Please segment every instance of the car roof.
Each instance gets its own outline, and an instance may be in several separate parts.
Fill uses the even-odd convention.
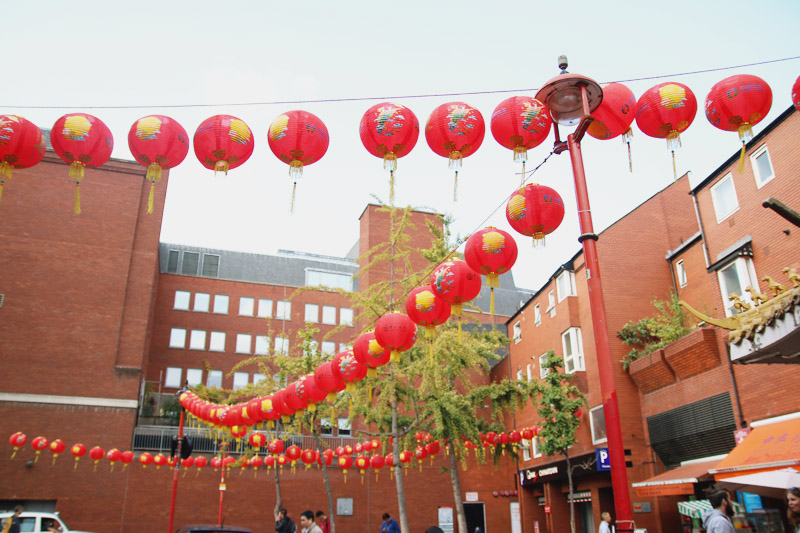
[[[187,533],[191,532],[202,533],[229,532],[236,533],[254,533],[251,529],[241,527],[233,526],[201,525],[190,525],[184,526],[176,531],[183,533]]]

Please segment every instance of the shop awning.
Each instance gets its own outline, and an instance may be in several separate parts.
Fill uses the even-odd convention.
[[[692,501],[688,501],[678,502],[678,509],[679,513],[689,517],[701,519],[704,513],[712,508],[709,500],[696,500]],[[735,513],[740,514],[744,512],[743,506],[737,502],[731,500]]]
[[[716,457],[705,461],[694,461],[648,479],[644,481],[631,484],[636,490],[637,495],[641,497],[671,495],[694,494],[694,484],[701,481],[710,481],[713,477],[707,472],[719,463],[720,458]]]
[[[718,464],[709,471],[718,481],[747,473],[752,474],[800,465],[800,418],[757,427]]]

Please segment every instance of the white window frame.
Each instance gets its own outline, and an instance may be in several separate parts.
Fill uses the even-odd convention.
[[[321,351],[323,356],[328,355],[326,356],[331,356],[336,355],[336,343],[332,341],[323,341],[321,345]]]
[[[188,368],[186,371],[186,380],[189,386],[195,386],[199,384],[203,383],[203,369]]]
[[[228,295],[220,295],[218,294],[214,296],[213,314],[228,314],[229,302],[230,299]]]
[[[206,382],[206,387],[222,387],[223,379],[223,372],[220,370],[210,370],[207,375]]]
[[[520,342],[521,340],[522,335],[521,328],[521,320],[518,320],[518,321],[514,323],[512,327],[513,335],[513,339],[515,343],[515,344]]]
[[[258,301],[258,307],[257,314],[258,318],[272,318],[273,312],[273,300],[260,298]]]
[[[534,322],[536,327],[540,326],[542,322],[542,318],[540,304],[538,304],[538,303],[534,305]]]
[[[191,330],[190,334],[189,349],[192,350],[205,350],[206,342],[206,331],[202,330]]]
[[[532,440],[533,445],[532,446],[532,454],[533,458],[538,458],[542,456],[542,453],[540,449],[539,437],[535,436]]]
[[[532,459],[530,441],[524,438],[521,442],[523,461],[528,461]]]
[[[595,426],[595,413],[599,411],[603,411],[603,420],[604,422],[603,433],[606,433],[604,413],[603,409],[604,407],[602,404],[590,409],[590,417],[589,415],[591,429],[592,441],[593,445],[604,443],[608,441],[607,436],[603,437],[598,437],[598,433]]]
[[[321,311],[322,311],[321,318],[321,323],[328,325],[336,325],[336,307],[323,305]]]
[[[523,381],[523,372],[521,368],[518,368],[516,375],[517,381]]]
[[[201,293],[197,292],[199,293],[195,293],[193,309],[194,312],[203,312],[207,313],[209,311],[210,301],[210,294],[206,293]]]
[[[562,348],[564,356],[564,369],[565,373],[570,374],[579,371],[585,371],[585,360],[583,350],[581,331],[579,327],[571,327],[562,333]],[[573,353],[567,353],[566,339],[570,338],[570,345],[573,349]]]
[[[173,309],[175,310],[190,311],[190,306],[191,292],[185,291],[176,290],[175,295]]]
[[[249,373],[245,372],[234,372],[233,377],[233,384],[232,389],[234,390],[245,387],[249,384]]]
[[[576,296],[575,281],[574,272],[566,270],[557,276],[556,281],[556,286],[558,294],[558,302],[562,301],[569,296]]]
[[[171,328],[169,343],[169,348],[185,349],[186,345],[186,334],[187,330],[183,328]]]
[[[330,417],[320,417],[319,420],[320,435],[333,435],[333,429],[331,425]]]
[[[254,373],[253,376],[253,384],[258,384],[263,381],[266,380],[266,375],[261,373]]]
[[[352,308],[340,308],[339,311],[340,320],[339,321],[340,325],[344,325],[352,327],[353,325],[353,312]]]
[[[275,350],[276,354],[288,355],[289,351],[289,339],[286,337],[279,336],[275,338]]]
[[[169,388],[173,388],[180,389],[182,385],[182,368],[178,367],[167,367],[165,372],[164,379],[164,387]]]
[[[720,223],[738,211],[740,207],[738,200],[738,196],[736,192],[735,184],[732,173],[729,173],[714,184],[710,189],[712,202],[715,212],[717,222]],[[731,188],[732,186],[734,200],[736,205],[729,211],[724,213],[720,212],[722,207],[717,192],[726,182],[730,182]]]
[[[255,312],[255,299],[251,297],[239,297],[239,308],[238,315],[246,317],[253,317]]]
[[[549,373],[550,369],[546,367],[545,361],[547,356],[547,351],[545,353],[539,356],[538,359],[540,379],[544,379]]]
[[[209,347],[208,351],[219,352],[224,352],[225,350],[226,332],[210,331]]]
[[[759,189],[771,181],[775,178],[775,170],[766,144],[759,148],[750,155],[751,164],[753,171],[756,184]],[[772,174],[764,179],[760,175],[760,168],[759,170],[757,159],[766,153],[767,160],[769,163]]]
[[[556,306],[555,293],[552,289],[548,293],[548,306],[546,310],[551,318],[556,317]]]
[[[676,262],[676,275],[678,283],[680,287],[685,287],[688,282],[686,273],[685,264],[683,259]]]
[[[319,323],[319,305],[317,304],[306,303],[304,309],[304,322],[311,323]]]
[[[252,334],[237,333],[235,351],[235,353],[240,354],[252,354]],[[246,342],[247,346],[246,351],[244,346]]]
[[[277,302],[276,309],[276,313],[275,315],[276,319],[285,320],[291,320],[291,302],[289,301],[281,300]]]
[[[742,294],[739,294],[740,299],[752,305],[752,300],[750,294],[745,289],[750,285],[758,290],[758,278],[755,272],[754,266],[751,258],[747,257],[739,257],[717,270],[718,281],[725,310],[726,316],[729,317],[736,314],[734,304],[729,298],[730,292],[724,279],[723,272],[731,268],[735,267]]]
[[[339,417],[337,421],[338,433],[339,436],[351,435],[351,422],[349,418]]]
[[[255,344],[254,355],[268,355],[270,348],[271,344],[271,340],[269,336],[261,335],[255,335]]]

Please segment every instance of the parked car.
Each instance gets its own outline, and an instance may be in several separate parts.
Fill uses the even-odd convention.
[[[187,525],[189,526],[184,526],[177,530],[176,533],[255,533],[250,529],[233,526],[202,525],[201,525]]]
[[[20,516],[21,523],[20,531],[23,533],[47,533],[49,525],[52,521],[57,531],[61,533],[88,533],[71,529],[63,522],[58,513],[38,512],[22,512]],[[13,512],[0,512],[0,526],[9,517],[13,515]]]

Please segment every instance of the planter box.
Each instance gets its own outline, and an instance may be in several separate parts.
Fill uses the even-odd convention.
[[[664,348],[665,358],[669,365],[674,371],[678,378],[685,379],[702,373],[717,367],[722,363],[716,337],[715,328],[701,328],[670,344]]]
[[[628,369],[630,375],[636,384],[642,394],[647,394],[672,384],[676,382],[676,377],[666,360],[663,348],[640,358],[632,362]]]

